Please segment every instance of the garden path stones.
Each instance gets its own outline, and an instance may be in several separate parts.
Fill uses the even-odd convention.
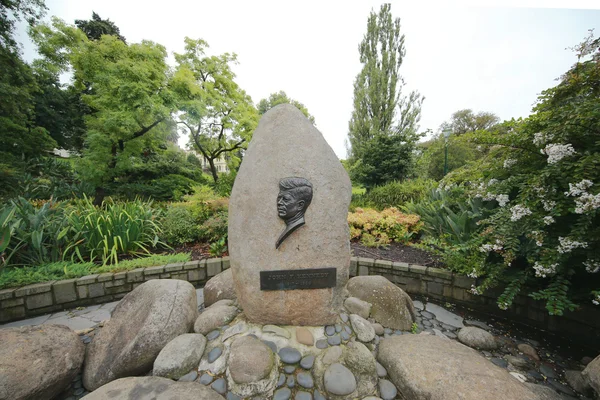
[[[415,308],[415,309],[420,311],[424,310],[424,306],[422,302],[420,301],[413,300],[413,304]]]
[[[221,395],[225,394],[227,390],[227,387],[226,380],[222,378],[219,378],[211,384],[211,388]]]
[[[298,363],[301,359],[302,357],[301,353],[297,350],[291,347],[285,347],[280,350],[278,354],[282,361],[287,364],[294,364]]]
[[[328,347],[327,339],[318,339],[316,343],[316,347],[319,349],[324,349]]]
[[[297,368],[293,365],[286,365],[284,368],[284,372],[288,374],[292,374],[296,369]]]
[[[300,362],[301,367],[308,370],[312,368],[314,364],[315,358],[315,356],[313,355],[310,355],[303,357]]]
[[[335,334],[336,333],[335,328],[335,327],[330,325],[325,327],[325,333],[327,336],[331,336]]]
[[[334,335],[327,338],[327,343],[332,346],[336,346],[341,344],[341,337],[338,333]]]
[[[344,302],[344,307],[348,310],[350,314],[356,314],[361,316],[361,317],[366,319],[369,318],[370,312],[371,312],[372,304],[362,300],[356,297],[348,297]]]
[[[350,295],[372,304],[370,316],[376,322],[393,329],[410,330],[415,317],[415,311],[412,300],[404,291],[382,276],[359,276],[351,278],[348,282],[347,288]]]
[[[491,330],[491,327],[484,323],[480,321],[474,320],[464,320],[464,324],[468,326],[474,326],[484,330],[489,331]]]
[[[221,333],[220,330],[217,329],[210,332],[206,335],[206,339],[210,341],[214,340],[215,339],[220,336]]]
[[[312,400],[312,394],[304,391],[298,391],[295,396],[294,399],[297,400]]]
[[[143,283],[124,297],[114,311],[111,318],[95,336],[93,341],[87,346],[83,380],[84,387],[89,390],[94,390],[103,385],[120,377],[142,374],[151,371],[155,359],[166,344],[179,335],[190,332],[198,313],[197,306],[196,291],[192,284],[181,280],[159,279]],[[211,332],[212,328],[203,333]]]
[[[350,370],[343,365],[335,362],[326,369],[324,377],[324,383],[326,391],[332,394],[342,396],[348,395],[355,391],[357,387],[356,379]]]
[[[214,378],[210,375],[206,373],[205,373],[200,377],[199,382],[204,385],[208,385],[213,382]]]
[[[453,326],[457,328],[464,328],[463,318],[435,304],[431,303],[426,303],[426,310],[434,314],[437,320],[442,323]]]
[[[384,379],[380,379],[379,382],[379,389],[381,396],[382,400],[392,400],[396,397],[397,393],[397,389],[393,383],[389,381]]]
[[[208,354],[207,359],[209,363],[212,363],[220,357],[223,352],[222,348],[218,347],[214,347]]]
[[[499,346],[495,339],[493,335],[486,331],[482,329],[475,327],[463,327],[458,333],[458,340],[467,346],[483,350],[494,350]]]
[[[176,379],[180,378],[193,368],[199,364],[205,349],[207,341],[205,337],[201,334],[188,333],[178,336],[169,342],[160,352],[154,362],[153,371],[153,376],[159,376],[167,378]]]
[[[308,389],[312,389],[314,386],[314,382],[310,372],[302,372],[297,375],[297,381],[299,385],[303,387]]]
[[[273,400],[288,400],[291,396],[291,390],[288,388],[280,388],[274,392],[274,395]]]
[[[313,346],[314,342],[314,338],[311,332],[307,328],[303,327],[297,327],[296,330],[296,340],[300,343],[309,346]]]
[[[196,320],[194,324],[194,332],[203,334],[205,335],[214,330],[222,327],[232,321],[237,316],[238,312],[237,308],[233,306],[219,304],[215,304],[205,309]]]
[[[367,320],[356,314],[351,314],[350,317],[351,324],[357,336],[358,340],[365,342],[369,342],[373,340],[375,336],[375,331],[373,327]]]
[[[263,332],[272,333],[278,336],[284,337],[288,339],[292,336],[291,335],[290,333],[287,329],[274,325],[266,325],[262,328]]]
[[[231,346],[229,356],[229,373],[233,381],[238,384],[244,384],[255,383],[268,377],[273,369],[275,361],[274,355],[270,348],[263,343],[258,339],[248,336],[235,338]]]

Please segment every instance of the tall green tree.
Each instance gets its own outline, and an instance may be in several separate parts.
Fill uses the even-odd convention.
[[[149,41],[127,44],[115,36],[105,34],[98,40],[90,40],[82,31],[55,18],[52,26],[40,25],[33,32],[32,36],[45,60],[45,65],[54,67],[55,71],[62,71],[69,67],[73,69],[76,89],[81,90],[83,100],[93,111],[86,119],[86,145],[78,168],[83,178],[96,186],[95,204],[100,204],[110,187],[130,164],[133,157],[140,155],[145,149],[165,142],[170,130],[164,123],[169,120],[175,103],[170,86],[171,75],[166,60],[167,53],[163,46]]]
[[[188,135],[193,146],[208,161],[214,183],[219,179],[215,163],[219,157],[232,156],[241,149],[245,149],[258,122],[258,113],[250,98],[235,82],[235,76],[230,65],[236,63],[236,55],[227,53],[217,56],[206,56],[208,44],[200,39],[196,40],[185,37],[185,53],[175,54],[178,66],[173,79],[173,87],[178,95],[180,112],[177,121]]]
[[[109,19],[103,20],[97,13],[93,12],[91,20],[75,20],[75,24],[79,29],[83,31],[90,40],[99,40],[102,35],[111,35],[115,36],[122,41],[126,43],[126,39],[120,34],[120,29],[111,21]]]
[[[304,104],[298,101],[288,97],[284,91],[280,91],[275,93],[270,94],[269,98],[260,100],[257,106],[259,114],[262,115],[272,108],[280,104],[292,104],[297,108],[310,120],[313,125],[315,125],[315,118],[308,111],[308,110]]]
[[[453,113],[449,121],[444,122],[440,127],[440,132],[447,128],[451,130],[453,135],[458,135],[470,132],[474,132],[480,130],[486,130],[491,128],[498,124],[500,121],[499,117],[493,113],[483,111],[475,113],[470,109],[462,109]]]
[[[423,97],[414,91],[406,96],[401,93],[405,82],[399,72],[405,53],[404,36],[400,31],[400,19],[392,16],[390,4],[383,4],[378,14],[372,11],[367,21],[367,32],[359,46],[360,60],[363,66],[354,83],[354,108],[349,125],[349,134],[351,173],[356,181],[368,188],[392,180],[404,179],[410,173],[416,141],[421,136],[418,132]],[[402,162],[392,162],[398,155],[391,152],[398,152],[404,157]],[[388,169],[385,173],[380,172],[382,168]]]

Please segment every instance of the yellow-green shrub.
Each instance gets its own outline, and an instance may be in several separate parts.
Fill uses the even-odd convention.
[[[352,240],[359,240],[364,246],[373,247],[385,246],[392,242],[406,243],[410,241],[412,237],[420,231],[422,224],[419,216],[410,214],[404,214],[394,207],[390,207],[380,211],[372,209],[355,208],[355,212],[348,213],[348,221]]]

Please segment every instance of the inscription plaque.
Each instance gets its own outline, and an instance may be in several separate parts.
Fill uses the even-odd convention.
[[[336,276],[337,272],[336,268],[316,268],[312,269],[285,270],[265,271],[260,271],[260,290],[283,290],[306,289],[318,289],[336,287]]]

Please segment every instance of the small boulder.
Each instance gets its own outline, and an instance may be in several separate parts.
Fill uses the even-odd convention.
[[[357,386],[356,379],[350,370],[343,365],[338,363],[336,363],[329,366],[326,370],[324,376],[324,385],[327,392],[334,395],[343,396],[348,395],[355,391]]]
[[[195,287],[189,283],[181,280],[162,279],[149,281],[141,285],[125,296],[113,311],[111,319],[106,322],[87,349],[83,378],[83,384],[90,391],[118,378],[144,374],[150,371],[156,358],[162,349],[174,338],[190,331],[197,316],[197,304]]]
[[[220,300],[238,300],[234,288],[234,287],[231,269],[227,269],[208,280],[203,288],[204,300],[204,304],[207,308]]]
[[[23,327],[0,329],[0,398],[14,400],[28,399],[45,400],[53,398],[67,387],[80,371],[84,359],[85,347],[78,336],[66,326],[58,325],[40,325]]]
[[[373,340],[375,336],[375,331],[373,327],[367,320],[356,314],[351,314],[350,319],[352,327],[357,336],[358,340],[362,342],[369,342]]]
[[[539,355],[538,355],[536,350],[530,345],[525,343],[520,343],[517,347],[522,353],[532,358],[537,361],[541,360],[540,359]]]
[[[412,301],[408,295],[401,289],[382,276],[358,276],[350,279],[347,285],[347,289],[352,296],[372,304],[370,315],[376,322],[381,324],[385,327],[401,330],[410,330],[415,317],[415,310]]]
[[[203,334],[204,335],[229,323],[237,316],[238,312],[236,306],[216,304],[206,309],[199,315],[194,324],[194,332]]]
[[[470,347],[479,349],[484,350],[493,350],[498,347],[497,343],[493,335],[486,331],[482,329],[476,327],[470,326],[461,329],[458,333],[458,340],[462,343]]]
[[[230,350],[227,374],[230,390],[240,397],[252,397],[272,393],[276,386],[279,374],[277,368],[277,362],[275,356],[269,347],[260,340],[252,336],[243,336],[235,339],[232,344]]]
[[[111,382],[93,391],[84,398],[87,400],[104,400],[108,399],[115,400],[147,399],[166,400],[176,399],[179,400],[223,400],[223,397],[213,390],[203,385],[193,382],[176,382],[166,378],[150,376],[148,377],[131,377],[119,379]]]
[[[591,390],[591,388],[584,378],[581,371],[573,370],[565,370],[565,379],[567,382],[575,391],[585,395]]]
[[[162,349],[154,362],[153,375],[174,379],[178,379],[187,373],[192,369],[198,366],[206,346],[207,340],[202,334],[194,334],[190,333],[181,335],[172,340]]]
[[[370,313],[372,306],[371,304],[358,298],[354,297],[348,297],[344,302],[344,306],[350,313],[358,315],[365,319],[369,318]]]
[[[395,385],[404,398],[415,400],[491,400],[504,399],[539,400],[537,396],[505,370],[494,365],[476,351],[453,340],[446,340],[433,335],[400,335],[381,340],[378,352],[378,361],[386,368],[389,378]]]
[[[582,373],[584,379],[590,387],[594,390],[597,397],[600,397],[600,356],[598,356],[586,366]]]

